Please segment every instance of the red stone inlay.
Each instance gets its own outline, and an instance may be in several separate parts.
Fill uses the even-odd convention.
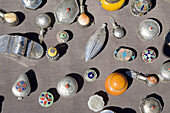
[[[48,104],[47,103],[47,101],[44,101],[44,105]]]
[[[19,81],[17,84],[17,85],[21,85]]]
[[[67,8],[66,11],[69,12],[70,10],[70,8]]]
[[[151,107],[154,109],[157,107],[153,106]]]
[[[40,98],[41,100],[45,100],[45,98]]]
[[[52,101],[52,99],[48,99],[48,101]]]
[[[19,88],[19,92],[21,92],[21,88]]]
[[[169,69],[170,71],[170,66]]]
[[[21,85],[24,87],[26,87],[26,84]]]
[[[65,85],[66,88],[70,87],[69,86],[69,84]]]

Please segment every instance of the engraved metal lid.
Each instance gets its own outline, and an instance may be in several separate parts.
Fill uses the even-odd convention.
[[[54,98],[52,94],[48,92],[43,92],[39,97],[39,104],[44,107],[48,107],[52,105],[54,100]]]
[[[162,109],[162,107],[160,101],[155,98],[151,97],[148,98],[144,99],[143,99],[140,104],[139,108],[141,113],[161,113]]]
[[[165,82],[166,82],[170,81],[170,62],[168,62],[164,63],[160,68],[159,71],[159,75],[158,75],[160,79],[161,80]]]
[[[139,26],[137,30],[138,36],[138,37],[144,41],[147,41],[152,40],[160,34],[160,26],[155,20],[151,19],[147,19],[143,21],[142,21]]]
[[[95,80],[96,80],[97,76],[97,74],[95,70],[91,69],[90,69],[86,71],[84,75],[84,77],[87,81],[91,82]]]
[[[141,16],[145,14],[151,9],[152,5],[152,4],[151,0],[132,0],[131,3],[131,11],[133,15],[137,16]]]
[[[65,77],[58,82],[57,86],[57,90],[60,95],[60,96],[68,98],[69,97],[71,97],[75,95],[78,89],[78,85],[75,79],[71,77],[67,76]]]
[[[39,7],[42,2],[42,0],[22,0],[23,6],[30,9],[34,10]]]
[[[54,13],[56,18],[57,22],[61,24],[70,24],[74,21],[77,16],[79,12],[79,7],[77,1],[78,0],[62,0],[58,6],[57,7]]]
[[[31,89],[29,81],[26,74],[21,74],[16,81],[12,87],[12,91],[14,95],[18,97],[18,100],[22,100],[22,98],[26,96],[30,93]]]
[[[94,95],[90,97],[88,101],[88,107],[95,112],[97,112],[103,109],[105,103],[104,102],[103,97],[102,97],[98,95]]]
[[[69,39],[69,34],[65,31],[61,31],[57,33],[57,37],[56,37],[59,43],[66,43]]]
[[[48,28],[51,24],[51,20],[50,16],[49,16],[46,14],[39,14],[36,18],[36,25],[40,28],[44,29]]]

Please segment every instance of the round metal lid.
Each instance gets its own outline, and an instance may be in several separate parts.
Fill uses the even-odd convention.
[[[96,80],[97,76],[96,70],[95,72],[93,69],[90,69],[86,71],[84,75],[84,77],[87,81],[91,82],[95,80]]]
[[[22,0],[22,2],[24,6],[24,7],[34,10],[39,7],[42,2],[42,0]]]
[[[93,95],[95,96],[91,96],[88,101],[88,107],[95,112],[97,112],[103,109],[104,105],[104,102],[102,97],[98,95]]]
[[[159,76],[163,77],[166,81],[170,81],[170,62],[166,62],[168,63],[165,63],[160,67],[159,74],[160,72]]]
[[[57,90],[60,95],[64,97],[71,97],[75,95],[78,89],[78,85],[75,79],[71,77],[67,76],[65,77],[58,82],[57,86]]]
[[[152,5],[152,4],[151,0],[132,0],[132,2],[133,2],[135,7],[137,11],[144,13],[149,11],[151,9]]]
[[[51,18],[46,14],[39,14],[36,18],[36,22],[37,26],[43,29],[45,29],[49,27],[51,23]]]
[[[142,54],[142,60],[148,63],[152,63],[156,58],[157,55],[156,54],[154,50],[150,49],[147,49],[143,51]]]
[[[104,110],[99,113],[116,113],[110,110]]]
[[[59,43],[66,43],[69,39],[69,34],[68,33],[64,31],[61,31],[57,33],[57,39]]]
[[[157,36],[160,34],[160,26],[155,20],[151,19],[147,19],[143,21],[142,21],[139,26],[137,30],[138,34],[138,37],[144,41],[147,41],[152,40]]]
[[[141,103],[140,104],[139,108],[141,112],[142,113],[160,113],[162,109],[162,107],[160,101],[152,97],[148,97],[150,98],[143,99]]]
[[[39,104],[44,107],[48,107],[52,105],[54,100],[54,98],[52,94],[48,92],[43,92],[39,97]]]

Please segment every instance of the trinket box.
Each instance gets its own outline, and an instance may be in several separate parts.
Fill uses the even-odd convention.
[[[115,11],[121,8],[121,6],[122,8],[125,2],[125,0],[99,0],[100,5],[106,10],[109,11]]]
[[[161,82],[165,82],[166,83],[170,81],[170,62],[166,62],[164,63],[163,63],[159,70],[159,74],[158,75],[161,81]]]
[[[51,47],[47,49],[46,54],[47,58],[52,61],[55,61],[59,59],[59,50],[55,47]]]
[[[142,21],[139,26],[137,30],[138,36],[141,40],[146,41],[148,41],[152,40],[160,34],[160,26],[157,21],[156,21],[153,19],[147,19],[143,21]]]
[[[59,43],[66,43],[69,39],[69,34],[65,31],[61,31],[57,33],[57,37],[56,37]]]
[[[30,93],[31,89],[29,81],[26,74],[21,74],[16,81],[12,87],[12,91],[14,95],[18,97],[18,100],[22,100],[23,98],[24,97],[28,95]]]
[[[102,97],[98,95],[94,95],[90,97],[88,101],[88,107],[95,112],[97,112],[103,109],[104,105],[104,102],[103,97]]]
[[[147,63],[151,63],[155,60],[157,56],[156,52],[152,49],[147,49],[143,51],[142,54],[142,60]]]
[[[131,0],[131,5],[130,9],[132,14],[135,16],[140,16],[145,15],[148,11],[149,13],[149,11],[152,7],[152,0]]]
[[[153,97],[148,97],[150,98],[146,98],[141,101],[139,108],[141,113],[161,113],[162,109],[162,106],[159,100]]]
[[[116,73],[118,72],[114,73],[113,73],[108,76],[105,82],[105,88],[108,93],[115,96],[120,95],[125,92],[128,86],[128,82],[125,76],[120,73]]]
[[[76,80],[74,78],[67,76],[65,77],[58,82],[57,87],[57,91],[60,95],[61,96],[67,98],[73,97],[76,93],[78,89],[78,85]]]
[[[40,94],[39,99],[39,104],[43,107],[48,107],[52,105],[54,100],[54,98],[52,94],[48,92],[42,92],[44,93]]]
[[[84,75],[84,77],[87,81],[92,82],[96,80],[97,76],[97,74],[95,70],[91,69],[90,69],[86,71]]]

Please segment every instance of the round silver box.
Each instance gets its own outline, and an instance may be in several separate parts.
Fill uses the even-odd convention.
[[[151,19],[147,19],[143,21],[142,21],[139,26],[137,30],[138,36],[141,40],[146,41],[152,40],[160,34],[160,26],[155,20]]]
[[[67,76],[65,77],[58,82],[57,86],[57,90],[60,95],[60,96],[68,98],[71,97],[73,97],[76,93],[78,89],[78,85],[75,79],[71,77]]]
[[[51,18],[46,14],[39,14],[36,18],[36,24],[39,28],[44,29],[48,28],[50,26],[51,22]]]
[[[169,82],[170,80],[170,62],[167,62],[165,63],[160,67],[158,77],[159,75],[160,80],[163,82]]]

